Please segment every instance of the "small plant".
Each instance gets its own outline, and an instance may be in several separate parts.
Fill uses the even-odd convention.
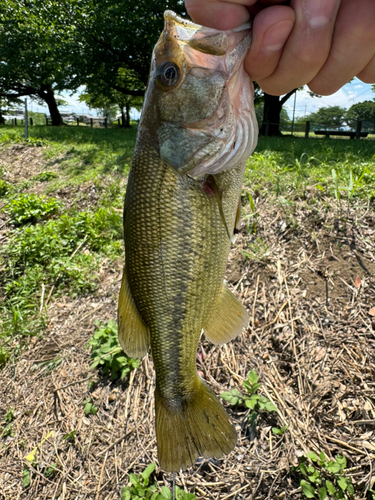
[[[14,414],[15,410],[11,407],[7,412],[4,418],[5,426],[2,430],[1,435],[4,438],[8,436],[14,437],[12,422],[14,418]]]
[[[247,391],[247,394],[243,394],[236,389],[229,392],[223,392],[220,394],[221,398],[228,402],[233,406],[246,406],[250,411],[247,416],[247,419],[252,427],[255,427],[258,416],[262,411],[277,412],[276,406],[264,396],[260,396],[258,393],[260,386],[258,374],[252,369],[247,378],[243,383],[243,385]]]
[[[252,196],[250,192],[248,195],[250,207],[251,209],[251,213],[245,216],[244,218],[247,219],[247,231],[250,232],[250,223],[251,225],[251,232],[255,234],[257,233],[257,222],[259,213],[256,209],[254,201]]]
[[[129,478],[131,485],[123,488],[122,493],[121,500],[139,500],[143,499],[158,500],[172,500],[172,493],[170,489],[165,486],[163,486],[160,491],[156,483],[150,485],[150,476],[154,471],[156,466],[155,463],[151,464],[138,476],[134,474],[130,474]],[[175,496],[176,500],[196,500],[196,495],[182,491],[176,485],[175,492]]]
[[[30,472],[29,468],[25,468],[22,472],[22,487],[25,488],[29,486],[31,482],[31,479]]]
[[[8,195],[13,191],[13,187],[11,184],[4,180],[0,179],[0,198],[4,197]]]
[[[91,347],[91,358],[94,360],[89,369],[100,367],[104,375],[110,375],[111,380],[124,379],[130,371],[137,368],[140,364],[140,360],[127,357],[122,350],[117,337],[117,326],[114,320],[110,320],[107,324],[98,324],[99,328],[94,334],[86,347]]]
[[[320,452],[319,456],[312,452],[310,452],[299,459],[299,465],[293,469],[304,476],[300,481],[302,492],[306,498],[319,498],[319,500],[332,499],[352,499],[354,494],[354,488],[350,477],[346,477],[344,473],[347,463],[345,457],[338,455],[335,460],[328,460],[323,452]]]
[[[69,443],[73,444],[75,442],[76,434],[76,430],[74,430],[69,433],[63,436],[63,439],[67,441]]]
[[[58,200],[54,198],[45,199],[47,198],[44,196],[38,196],[32,193],[30,194],[23,194],[11,200],[4,209],[4,212],[8,214],[14,224],[19,226],[28,223],[35,223],[36,221],[45,219],[56,213],[61,206]]]
[[[84,411],[85,415],[91,415],[89,414],[96,415],[98,411],[98,407],[91,402],[91,398],[89,397],[85,399],[83,403],[84,405]]]
[[[44,476],[49,479],[52,479],[56,472],[56,468],[57,464],[53,462],[50,466],[46,467],[45,471],[44,472]]]
[[[33,176],[33,180],[35,180],[41,182],[46,182],[59,177],[57,173],[50,171],[45,171]]]

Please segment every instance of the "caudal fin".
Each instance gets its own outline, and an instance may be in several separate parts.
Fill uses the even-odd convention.
[[[227,413],[213,392],[201,380],[197,389],[188,399],[182,402],[173,400],[164,400],[156,388],[155,394],[156,410],[156,430],[158,457],[161,468],[169,472],[183,470],[195,464],[197,457],[218,458],[227,454],[234,448],[237,438],[236,432],[233,426],[229,421]]]

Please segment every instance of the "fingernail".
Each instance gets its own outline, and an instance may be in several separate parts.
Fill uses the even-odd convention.
[[[311,28],[319,28],[324,26],[329,23],[333,16],[335,11],[338,4],[338,0],[306,0],[304,4],[304,14],[307,21]]]
[[[264,35],[263,40],[263,48],[271,52],[281,50],[285,43],[293,27],[294,23],[289,20],[283,20],[273,25],[267,29]]]

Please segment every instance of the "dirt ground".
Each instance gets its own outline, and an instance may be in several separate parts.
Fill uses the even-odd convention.
[[[227,409],[238,431],[238,443],[233,452],[222,460],[202,461],[190,470],[177,475],[176,483],[196,494],[198,499],[236,500],[303,499],[297,475],[291,469],[307,451],[323,452],[330,458],[344,454],[348,463],[347,475],[353,479],[356,500],[371,498],[369,490],[375,487],[375,320],[370,311],[375,305],[375,205],[362,200],[340,209],[331,198],[320,197],[307,190],[304,196],[289,203],[285,199],[256,198],[256,235],[245,227],[250,207],[244,206],[245,221],[230,255],[226,277],[232,290],[247,307],[250,317],[249,328],[234,341],[221,347],[213,346],[204,340],[198,349],[197,363],[206,380],[216,393],[234,388],[243,389],[242,382],[252,368],[260,375],[261,393],[277,405],[278,413],[261,413],[255,433],[248,428],[245,409]],[[95,370],[89,371],[90,353],[85,346],[96,328],[95,322],[115,318],[123,261],[104,261],[100,271],[101,287],[96,294],[74,300],[62,299],[50,303],[47,335],[36,339],[14,364],[8,364],[0,373],[0,422],[9,408],[14,407],[13,434],[1,439],[0,458],[0,499],[118,500],[131,472],[139,473],[149,464],[157,461],[154,425],[154,371],[151,357],[147,356],[126,382],[112,382]],[[31,484],[26,488],[22,487],[23,470],[30,465],[26,458],[36,448],[34,465],[30,469]],[[98,414],[85,416],[83,403],[89,396],[98,408]],[[170,486],[171,476],[157,469],[155,479]],[[282,437],[275,435],[271,428],[288,427]],[[50,477],[44,473],[52,463],[56,464],[54,476]]]

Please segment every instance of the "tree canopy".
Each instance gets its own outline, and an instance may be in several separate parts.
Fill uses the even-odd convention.
[[[362,126],[375,130],[375,101],[370,101],[368,100],[363,102],[355,104],[347,111],[346,116],[346,121],[350,127],[355,127],[357,120],[362,120]]]
[[[316,112],[310,114],[305,118],[312,123],[333,128],[337,128],[342,127],[345,123],[346,109],[342,107],[337,106],[320,107]]]

